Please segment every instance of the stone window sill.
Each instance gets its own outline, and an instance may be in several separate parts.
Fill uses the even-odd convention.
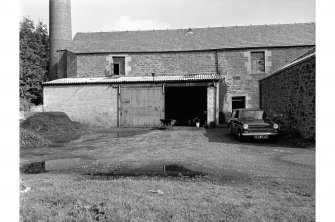
[[[262,74],[266,74],[265,70],[264,72],[254,72],[248,73],[252,75]]]

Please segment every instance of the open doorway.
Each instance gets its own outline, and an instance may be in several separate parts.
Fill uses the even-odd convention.
[[[165,87],[165,119],[173,119],[177,120],[176,125],[183,126],[189,126],[194,125],[193,120],[197,117],[200,121],[200,126],[203,126],[207,121],[207,87],[203,86],[197,86],[193,87]]]
[[[246,106],[246,97],[244,96],[235,96],[237,97],[232,97],[232,110],[236,109],[245,108]]]

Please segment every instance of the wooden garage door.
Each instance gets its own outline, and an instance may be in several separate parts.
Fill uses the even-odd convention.
[[[139,88],[121,88],[120,97],[120,111],[119,115],[120,121],[120,126],[160,126],[160,119],[164,119],[164,96],[162,92],[162,87]]]

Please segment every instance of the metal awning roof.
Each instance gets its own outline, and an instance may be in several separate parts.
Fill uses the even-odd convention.
[[[70,84],[68,85],[75,84],[110,84],[114,83],[118,84],[127,83],[152,83],[175,82],[186,82],[209,81],[218,81],[224,78],[217,74],[189,74],[187,75],[167,75],[153,76],[155,77],[149,76],[116,76],[106,77],[84,78],[65,78],[53,80],[54,81],[44,82],[43,85],[65,85]]]

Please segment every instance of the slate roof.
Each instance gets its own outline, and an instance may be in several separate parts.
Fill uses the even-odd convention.
[[[153,76],[116,76],[106,77],[84,78],[66,78],[58,79],[51,81],[42,83],[45,85],[60,85],[83,84],[109,84],[114,83],[118,84],[123,83],[146,83],[150,82],[151,83],[156,82],[154,83],[171,82],[186,82],[209,81],[218,81],[222,79],[222,76],[215,74],[189,74],[187,75],[173,75],[155,76],[153,81]]]
[[[261,81],[270,77],[277,74],[278,73],[282,71],[295,65],[305,61],[311,59],[316,56],[316,51],[315,47],[313,48],[305,53],[304,53],[287,64],[277,70],[269,75],[259,80],[260,81]]]
[[[315,23],[300,23],[296,24],[260,25],[202,28],[192,28],[191,32],[187,29],[156,30],[154,31],[130,31],[108,32],[78,33],[74,37],[72,46],[69,50],[79,53],[110,52],[149,52],[172,51],[187,51],[198,50],[221,49],[238,48],[263,47],[309,45],[315,45]]]
[[[316,49],[314,46],[313,48],[309,50],[305,53],[304,53],[290,62],[291,63],[297,60],[299,60],[303,58],[309,56],[307,55],[315,54],[316,53]]]

